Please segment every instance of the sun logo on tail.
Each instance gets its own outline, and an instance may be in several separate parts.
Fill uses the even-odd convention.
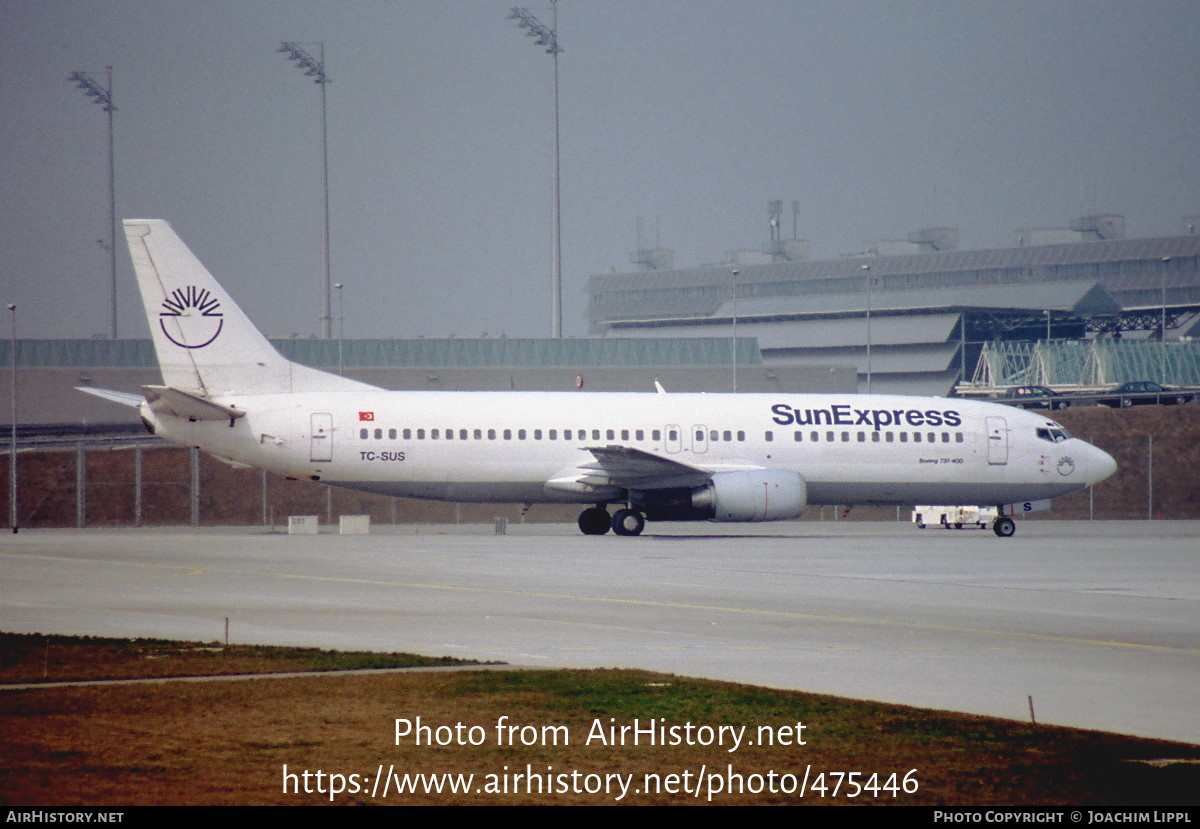
[[[165,336],[173,343],[183,348],[193,349],[205,347],[215,340],[223,328],[223,315],[220,311],[220,302],[206,289],[190,286],[172,291],[161,305],[165,310],[160,313],[160,326]],[[174,318],[174,324],[168,329],[168,318]]]

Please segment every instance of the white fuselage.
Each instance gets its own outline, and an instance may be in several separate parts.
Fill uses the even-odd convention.
[[[547,485],[594,459],[589,447],[626,446],[714,473],[754,468],[793,470],[806,479],[809,504],[1004,504],[1057,497],[1103,479],[1115,468],[1112,458],[1038,414],[994,404],[959,399],[872,395],[469,392],[357,391],[223,396],[218,401],[247,413],[234,421],[194,421],[141,410],[162,437],[287,476],[389,495],[465,502],[580,503],[621,500]]]

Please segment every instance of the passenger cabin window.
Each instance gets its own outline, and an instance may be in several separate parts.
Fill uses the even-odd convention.
[[[360,430],[360,439],[364,439],[364,440],[368,438],[368,431],[365,427]]]

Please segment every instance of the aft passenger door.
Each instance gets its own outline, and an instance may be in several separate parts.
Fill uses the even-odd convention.
[[[311,429],[310,444],[310,462],[332,462],[332,455],[333,419],[330,413],[312,413],[310,420]]]
[[[989,416],[986,420],[988,444],[988,461],[990,465],[1006,465],[1008,457],[1008,430],[1005,417]]]

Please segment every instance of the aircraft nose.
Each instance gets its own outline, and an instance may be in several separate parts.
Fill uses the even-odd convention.
[[[1108,478],[1115,473],[1117,466],[1115,459],[1108,453],[1092,445],[1089,463],[1089,485],[1094,485]]]

